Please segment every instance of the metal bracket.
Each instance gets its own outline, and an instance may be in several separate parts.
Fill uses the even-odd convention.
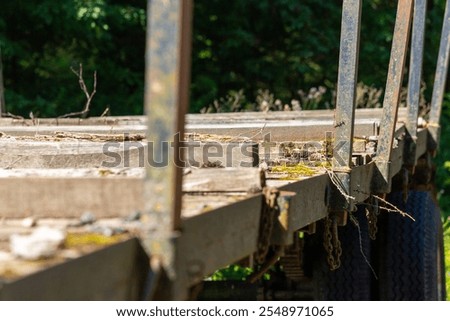
[[[291,202],[294,197],[297,193],[286,191],[281,191],[277,198],[278,210],[278,215],[275,219],[273,230],[271,238],[271,244],[278,245],[289,245],[293,243],[293,235],[292,231],[293,219],[292,215]]]
[[[437,123],[428,123],[427,127],[429,135],[428,134],[427,149],[434,155],[435,155],[437,150],[438,150],[441,132],[441,126]]]

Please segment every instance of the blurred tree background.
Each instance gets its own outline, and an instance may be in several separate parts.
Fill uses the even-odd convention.
[[[131,114],[142,113],[144,55],[145,43],[146,5],[144,0],[59,0],[20,0],[3,2],[0,17],[0,38],[2,49],[4,70],[6,105],[9,112],[25,116],[31,111],[36,115],[48,117],[81,110],[85,102],[85,98],[79,87],[77,77],[71,72],[70,67],[78,69],[79,62],[83,64],[84,77],[89,88],[92,84],[92,74],[97,69],[98,77],[97,93],[94,98],[91,115],[98,115],[109,105],[114,114]]]
[[[146,6],[146,0],[18,0],[3,2],[0,17],[0,43],[2,51],[7,112],[28,117],[30,112],[40,117],[52,117],[83,109],[85,98],[79,87],[77,77],[70,71],[82,62],[87,86],[91,87],[94,70],[98,73],[97,93],[92,102],[90,116],[99,116],[108,106],[112,115],[139,114],[143,112],[143,94]],[[205,111],[208,106],[221,105],[221,111],[236,110],[256,110],[261,100],[268,100],[271,104],[294,107],[293,101],[299,101],[303,108],[333,108],[333,92],[336,83],[342,1],[288,0],[196,0],[193,43],[193,67],[191,91],[191,112]],[[363,5],[359,80],[375,92],[385,85],[397,0],[366,0]],[[426,45],[424,65],[425,97],[429,99],[434,78],[435,66],[445,4],[445,0],[428,0]],[[438,158],[438,182],[442,207],[447,216],[450,211],[450,149],[442,148]],[[443,114],[442,143],[450,138],[450,96],[447,94]],[[307,101],[311,95],[319,95],[321,100],[314,104]],[[380,91],[377,97],[383,99]]]
[[[25,116],[31,112],[47,117],[80,110],[84,102],[76,77],[70,70],[83,63],[87,85],[92,84],[92,73],[98,71],[98,90],[93,102],[91,116],[100,114],[108,105],[114,115],[142,113],[146,12],[146,0],[139,0],[20,0],[4,2],[0,19],[0,41],[3,57],[7,107],[10,112]],[[195,0],[191,112],[197,112],[217,99],[241,92],[240,109],[251,109],[261,91],[268,90],[274,98],[288,104],[294,99],[301,100],[300,90],[307,92],[310,88],[322,86],[328,91],[323,101],[333,105],[332,93],[336,83],[342,1],[286,0],[249,0],[243,1]],[[362,83],[375,88],[382,88],[385,82],[397,1],[389,0],[364,1],[362,28],[359,78]],[[429,86],[425,93],[428,98],[432,84],[445,0],[429,0],[424,79]],[[308,108],[320,108],[327,104],[317,104]]]

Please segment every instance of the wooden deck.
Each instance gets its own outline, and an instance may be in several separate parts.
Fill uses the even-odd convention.
[[[145,238],[148,231],[140,227],[152,225],[137,213],[143,213],[143,178],[145,174],[141,157],[148,152],[145,137],[145,122],[143,117],[110,117],[93,119],[36,120],[34,125],[28,120],[0,119],[0,165],[0,218],[0,294],[0,298],[18,298],[21,291],[20,282],[26,279],[39,281],[53,269],[80,269],[89,256],[94,261],[109,251],[116,252],[117,257],[124,256],[123,249],[131,249],[134,254],[127,260],[142,262],[142,250],[137,240]],[[190,284],[194,284],[218,269],[248,256],[256,251],[263,200],[262,190],[265,186],[279,189],[286,205],[284,218],[276,224],[271,244],[291,244],[293,232],[325,217],[328,212],[327,196],[331,185],[325,150],[322,159],[307,162],[300,159],[301,170],[293,173],[287,171],[294,161],[291,155],[280,155],[280,144],[296,148],[315,142],[317,146],[326,146],[327,132],[333,132],[333,111],[317,111],[313,112],[288,112],[193,115],[187,115],[187,141],[201,145],[191,161],[197,160],[198,167],[186,166],[183,185],[182,234],[176,241],[184,255],[182,271]],[[376,169],[372,160],[381,110],[358,110],[356,118],[356,132],[359,142],[355,144],[354,167],[352,171],[354,196],[360,203],[370,195],[372,178]],[[16,257],[10,253],[9,243],[11,235],[31,233],[37,226],[48,226],[62,229],[69,239],[83,240],[79,244],[66,242],[54,257],[31,262]],[[397,142],[393,152],[391,176],[395,175],[401,168],[404,148],[404,112],[401,110],[396,132]],[[114,167],[101,166],[112,158],[105,154],[105,144],[110,144],[110,150],[129,158],[129,163],[120,162]],[[426,152],[427,129],[419,129],[416,159]],[[68,289],[63,291],[63,298],[87,298],[78,292],[68,290],[77,285],[69,282]],[[96,221],[88,224],[76,226],[85,213],[94,214]],[[270,142],[277,143],[276,147],[270,146],[271,158],[267,164],[265,134],[270,134]],[[121,299],[130,298],[129,292],[123,292],[111,298]],[[125,278],[135,265],[130,264],[119,277]],[[24,226],[26,218],[35,220],[35,226]],[[215,152],[218,147],[230,152],[219,155]],[[252,165],[246,168],[237,167],[242,162]],[[48,298],[52,298],[58,291],[49,291]],[[199,168],[219,165],[225,168]],[[212,161],[204,159],[206,150]],[[243,144],[247,153],[240,153]],[[227,163],[227,157],[234,160]],[[62,281],[63,276],[55,274]]]

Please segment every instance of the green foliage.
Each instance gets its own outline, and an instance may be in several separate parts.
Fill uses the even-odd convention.
[[[212,275],[210,279],[213,281],[240,280],[244,280],[254,271],[250,268],[244,268],[237,265],[231,265],[223,269],[217,271]]]
[[[440,206],[445,223],[449,220],[450,210],[450,151],[446,145],[450,138],[450,126],[446,125],[450,123],[450,94],[446,94],[444,100],[441,118],[441,130],[440,145],[441,145],[436,158],[436,172],[438,192]]]
[[[306,88],[325,83],[334,84],[337,67],[340,17],[340,3],[327,1],[323,2],[311,1],[269,0],[229,1],[195,1],[194,42],[192,100],[192,111],[197,111],[211,102],[210,96],[223,97],[231,90],[243,89],[250,101],[255,101],[258,89],[268,89],[284,102],[299,98],[296,92],[302,88]]]
[[[85,98],[79,88],[76,78],[69,69],[83,63],[87,85],[92,85],[92,73],[98,71],[98,84],[90,115],[98,115],[109,105],[113,114],[142,114],[146,12],[146,0],[32,0],[27,1],[8,1],[3,4],[0,19],[0,41],[3,51],[7,109],[13,113],[27,115],[31,111],[42,116],[54,116],[82,109]],[[224,110],[259,110],[259,106],[254,104],[263,91],[269,90],[282,108],[293,101],[301,102],[303,108],[324,108],[325,102],[334,102],[333,92],[337,78],[342,1],[248,0],[244,1],[196,0],[194,10],[194,24],[191,99],[191,112],[197,112],[218,102]],[[368,85],[383,89],[385,82],[397,1],[363,1],[359,80]],[[429,0],[424,78],[428,84],[432,83],[445,1]],[[326,92],[318,105],[305,103],[300,91],[325,86]],[[245,98],[237,105],[233,99],[240,90]]]
[[[30,111],[41,116],[54,116],[83,109],[85,98],[79,87],[77,78],[70,70],[71,66],[77,69],[79,62],[83,64],[85,81],[88,87],[92,86],[92,77],[94,70],[98,72],[97,94],[93,102],[91,115],[98,115],[109,105],[114,114],[131,114],[142,113],[143,82],[145,34],[145,1],[95,0],[62,0],[57,2],[49,0],[9,1],[3,4],[0,19],[0,40],[3,54],[7,109],[11,112],[27,116]]]
[[[447,227],[446,231],[444,235],[444,241],[445,255],[446,275],[446,283],[447,301],[450,301],[450,229]]]
[[[244,281],[252,274],[254,270],[248,267],[242,267],[238,265],[231,265],[227,267],[216,271],[208,280],[215,281]],[[270,280],[270,272],[263,274],[262,279],[266,281]]]
[[[248,101],[255,101],[259,90],[270,90],[276,99],[280,99],[282,106],[292,100],[302,101],[301,90],[325,85],[327,92],[323,101],[334,101],[332,95],[337,79],[340,33],[341,1],[323,1],[263,0],[231,1],[211,0],[195,2],[193,71],[191,111],[196,112],[209,105],[218,97],[225,97],[229,91],[243,89]],[[372,1],[363,1],[360,54],[359,79],[362,83],[381,89],[385,85],[396,12],[397,1]],[[432,84],[442,23],[444,4],[442,0],[429,1],[428,10],[426,46],[424,61],[424,78],[428,84]],[[323,108],[328,106],[322,104],[311,108]],[[426,94],[429,99],[430,90]]]
[[[441,119],[441,128],[440,149],[435,160],[436,164],[436,180],[438,192],[438,198],[443,220],[445,253],[446,275],[447,300],[450,300],[450,217],[450,151],[446,145],[450,138],[450,126],[447,125],[450,123],[450,94],[446,94],[444,100],[443,109]]]

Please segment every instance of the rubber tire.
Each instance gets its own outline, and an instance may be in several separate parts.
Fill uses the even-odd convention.
[[[443,295],[439,292],[438,277],[441,272],[442,264],[438,264],[438,257],[442,260],[443,251],[439,243],[439,234],[441,223],[439,208],[429,191],[409,191],[406,204],[403,200],[403,194],[399,192],[392,192],[388,197],[388,201],[403,211],[411,215],[415,221],[392,212],[387,213],[381,232],[379,251],[380,255],[379,280],[379,292],[381,300],[437,300]]]
[[[323,227],[318,228],[317,233],[311,236],[306,236],[305,251],[306,258],[305,262],[312,262],[306,272],[312,276],[315,286],[315,300],[333,300],[337,301],[346,300],[371,300],[371,286],[373,274],[370,268],[361,252],[360,245],[360,234],[356,226],[349,221],[345,227],[339,227],[338,231],[342,249],[341,266],[336,270],[330,272],[326,259],[326,254],[323,245]],[[357,219],[359,223],[361,232],[361,244],[367,259],[370,260],[371,250],[371,242],[368,233],[368,227],[367,220],[365,216],[365,208],[361,206],[357,212],[353,214]]]

